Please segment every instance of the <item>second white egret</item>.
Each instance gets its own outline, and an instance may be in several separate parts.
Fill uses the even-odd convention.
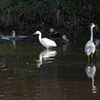
[[[92,23],[91,26],[91,33],[90,40],[86,43],[85,48],[85,52],[87,55],[89,59],[89,55],[91,55],[91,56],[95,53],[96,47],[96,46],[93,41],[93,29],[95,26],[96,25]]]

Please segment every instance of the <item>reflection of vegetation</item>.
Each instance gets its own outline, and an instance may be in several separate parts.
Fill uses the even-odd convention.
[[[28,79],[32,78],[36,77],[34,78],[38,77],[38,69],[36,65],[36,61],[38,58],[38,56],[42,48],[36,49],[34,49],[34,46],[29,43],[28,45],[28,42],[26,46],[26,43],[24,46],[23,42],[19,43],[19,45],[17,44],[16,48],[12,48],[12,47],[11,43],[10,43],[6,41],[6,44],[5,42],[2,44],[0,44],[0,47],[2,47],[0,50],[0,65],[4,65],[3,64],[2,62],[4,61],[5,66],[3,68],[2,66],[0,67],[0,71],[1,73],[5,73],[8,74],[9,77],[23,79],[28,78]]]
[[[34,78],[38,77],[37,70],[37,66],[35,64],[34,58],[32,57],[18,56],[19,55],[13,56],[15,55],[9,55],[11,56],[8,55],[4,56],[6,55],[2,55],[0,58],[0,59],[4,59],[5,61],[5,67],[1,67],[1,65],[0,66],[0,70],[4,71],[3,70],[6,72],[4,73],[8,73],[10,75],[9,78],[11,76],[15,78],[19,78],[22,79],[29,78],[27,79],[32,78],[36,77]],[[7,70],[4,70],[5,68]],[[35,55],[34,56],[35,58]],[[0,62],[1,63],[1,60]]]
[[[24,28],[22,27],[29,28],[31,24],[32,28],[36,26],[32,26],[33,24],[36,25],[36,24],[44,22],[45,24],[60,25],[66,27],[70,25],[81,25],[81,22],[85,22],[86,23],[87,21],[98,20],[99,18],[99,10],[100,2],[99,0],[93,1],[95,0],[12,0],[14,1],[8,0],[0,0],[0,26],[7,27],[18,26],[16,27]]]

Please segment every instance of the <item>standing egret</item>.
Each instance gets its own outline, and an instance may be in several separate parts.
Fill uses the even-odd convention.
[[[96,25],[92,23],[91,26],[91,33],[90,40],[86,43],[85,48],[85,52],[88,57],[88,61],[89,59],[90,54],[91,56],[91,60],[93,57],[94,52],[95,54],[96,47],[93,41],[93,29],[95,26]]]
[[[34,34],[35,35],[36,34],[40,35],[38,37],[41,44],[48,49],[48,48],[52,47],[56,47],[58,45],[55,43],[56,42],[47,38],[42,38],[42,33],[40,31],[36,31]]]

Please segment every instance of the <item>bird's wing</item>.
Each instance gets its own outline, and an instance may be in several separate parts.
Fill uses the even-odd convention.
[[[55,46],[56,46],[56,43],[54,41],[47,38],[43,38],[42,40],[46,45]]]
[[[10,40],[11,39],[7,36],[3,36],[2,39],[6,40]]]
[[[19,35],[16,37],[21,38],[27,38],[29,36]]]
[[[85,52],[88,53],[94,53],[95,51],[95,45],[92,41],[88,41],[85,46]]]

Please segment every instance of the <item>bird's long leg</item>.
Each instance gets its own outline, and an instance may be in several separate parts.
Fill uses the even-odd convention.
[[[88,54],[88,65],[90,61],[90,56]]]
[[[93,64],[93,54],[91,54],[91,64]]]

